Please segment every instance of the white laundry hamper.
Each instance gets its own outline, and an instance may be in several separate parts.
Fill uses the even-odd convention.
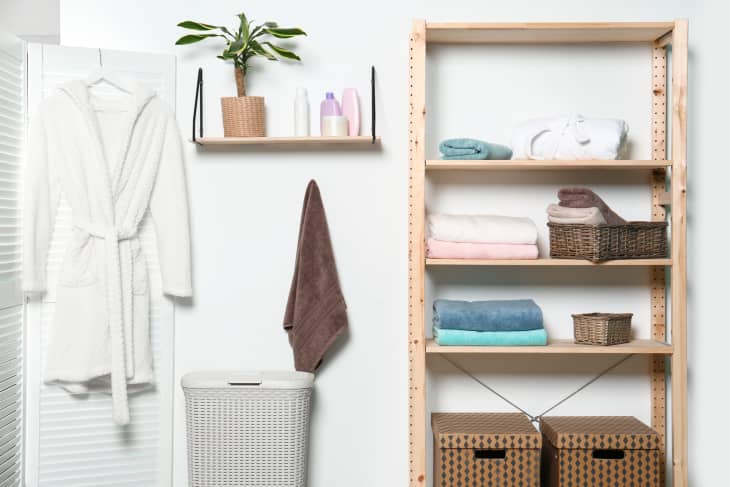
[[[186,401],[189,485],[195,487],[241,486],[252,487],[305,487],[305,482],[311,394],[314,375],[305,372],[273,371],[248,372],[211,371],[188,373],[181,381]]]

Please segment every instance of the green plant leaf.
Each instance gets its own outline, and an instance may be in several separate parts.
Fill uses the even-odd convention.
[[[185,45],[195,43],[203,40],[210,37],[225,37],[219,34],[190,34],[181,37],[176,41],[175,45]]]
[[[263,42],[262,44],[267,46],[282,58],[299,61],[301,61],[301,58],[293,52],[283,48],[275,45],[269,42]]]
[[[273,22],[269,21],[263,24],[264,27],[271,28],[276,28],[278,27],[278,23],[277,22]]]
[[[280,38],[289,38],[302,35],[308,35],[302,29],[298,28],[275,28],[265,27],[265,32],[275,37]]]
[[[217,29],[223,29],[222,27],[193,21],[183,21],[179,23],[176,26],[188,29],[202,31],[207,31]]]
[[[229,43],[228,47],[227,52],[231,54],[238,55],[244,51],[245,47],[244,38],[238,37]]]
[[[246,41],[249,37],[249,23],[246,17],[245,13],[239,13],[238,16],[240,21],[239,30],[239,36]]]
[[[259,55],[264,57],[269,60],[274,61],[278,60],[272,53],[267,50],[260,44],[256,41],[251,41],[250,46],[253,52]]]

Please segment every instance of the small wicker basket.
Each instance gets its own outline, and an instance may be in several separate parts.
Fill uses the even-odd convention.
[[[589,313],[587,314],[573,314],[574,332],[574,339],[575,343],[607,346],[628,343],[630,340],[632,313],[612,314],[614,313]]]
[[[222,97],[221,101],[224,131],[224,137],[261,137],[265,136],[265,117],[264,98],[256,96],[244,96],[240,97]]]
[[[550,234],[550,256],[554,258],[577,259],[585,259],[596,262],[619,259],[634,259],[665,258],[667,254],[667,222],[630,222],[622,225],[594,224],[590,225],[578,224],[566,224],[548,223]]]

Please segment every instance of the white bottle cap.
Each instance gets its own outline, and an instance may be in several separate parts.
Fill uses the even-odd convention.
[[[306,88],[300,87],[299,86],[296,90],[296,96],[299,97],[305,97],[307,96],[307,92]]]

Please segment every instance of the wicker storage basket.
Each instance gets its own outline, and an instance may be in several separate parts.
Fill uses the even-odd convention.
[[[224,137],[261,137],[265,136],[265,119],[264,98],[255,96],[245,96],[241,97],[225,97],[221,98],[224,132]]]
[[[607,313],[589,313],[587,314],[573,314],[574,336],[575,343],[595,345],[615,345],[630,342],[630,337],[632,313],[615,314]]]
[[[306,454],[309,426],[309,409],[313,378],[312,374],[301,372],[270,371],[266,372],[198,372],[187,374],[182,380],[186,405],[189,485],[195,487],[228,486],[266,487],[305,487]]]
[[[432,413],[431,418],[434,441],[433,453],[434,487],[481,487],[488,486],[539,487],[541,435],[524,415],[517,413]]]
[[[583,258],[595,262],[618,259],[663,258],[667,257],[667,222],[630,222],[623,225],[593,224],[594,225],[548,223],[550,238],[550,256],[554,258],[579,259]]]
[[[541,417],[540,428],[543,436],[542,449],[542,487],[660,487],[663,456],[660,452],[660,438],[657,432],[633,417]]]

